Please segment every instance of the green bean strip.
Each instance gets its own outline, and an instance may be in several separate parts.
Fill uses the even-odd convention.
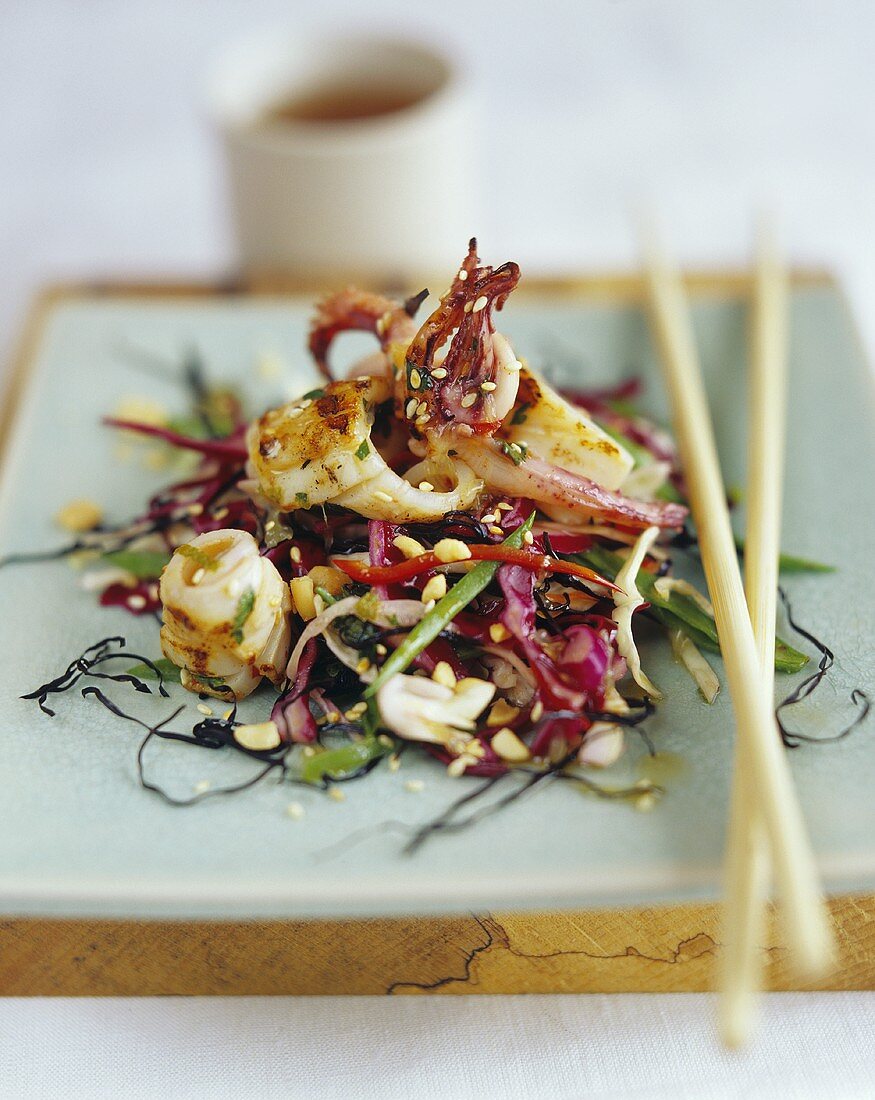
[[[502,562],[482,561],[453,586],[431,611],[426,614],[388,658],[375,679],[364,692],[364,698],[371,698],[393,676],[404,671],[410,664],[471,601],[491,582]],[[504,540],[503,546],[518,548],[522,545],[524,534],[531,529],[535,516],[534,511],[526,521]]]

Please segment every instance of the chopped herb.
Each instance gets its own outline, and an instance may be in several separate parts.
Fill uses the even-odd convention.
[[[354,454],[358,459],[363,460],[367,457],[370,452],[370,448],[368,440],[364,439]]]
[[[502,453],[512,461],[517,467],[526,459],[528,448],[524,445],[502,441],[501,446]]]
[[[522,403],[515,411],[511,420],[511,425],[519,425],[524,423],[527,418],[527,410],[531,407],[530,403]]]
[[[296,501],[301,504],[306,505],[309,503],[309,498],[307,493],[303,492],[296,492],[295,497]]]
[[[189,544],[183,544],[177,548],[177,552],[183,556],[193,561],[202,568],[208,571],[216,571],[219,566],[218,562],[214,557],[198,547],[193,546]]]
[[[256,595],[254,590],[250,588],[245,591],[241,596],[238,602],[237,607],[232,625],[231,634],[233,639],[239,644],[243,642],[243,628],[254,607]]]
[[[373,589],[369,589],[358,601],[354,609],[354,614],[363,620],[370,622],[375,622],[379,613],[380,607],[380,601],[378,595]]]
[[[307,392],[300,399],[301,401],[308,400],[314,401],[319,399],[325,395],[325,389],[320,387]]]
[[[163,569],[170,559],[167,553],[160,551],[148,551],[120,550],[104,554],[103,560],[131,574],[139,579],[155,579],[159,577]]]
[[[371,736],[337,748],[325,750],[309,757],[304,757],[301,766],[301,779],[311,783],[321,783],[326,780],[348,778],[375,762],[392,750],[375,737]]]

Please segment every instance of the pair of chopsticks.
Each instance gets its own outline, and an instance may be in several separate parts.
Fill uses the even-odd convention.
[[[788,939],[800,977],[809,980],[825,975],[832,963],[833,936],[819,887],[814,860],[774,715],[774,658],[786,391],[786,279],[770,237],[761,231],[757,251],[751,357],[748,517],[745,545],[745,581],[743,585],[686,295],[680,274],[652,238],[647,243],[646,279],[653,324],[662,359],[676,432],[735,715],[737,729],[727,851],[722,990],[720,1025],[724,1041],[733,1046],[743,1042],[750,1030],[760,977],[760,945],[771,873],[781,896]]]

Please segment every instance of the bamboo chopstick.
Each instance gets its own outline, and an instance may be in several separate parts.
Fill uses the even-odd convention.
[[[705,572],[711,596],[736,722],[738,743],[743,743],[750,791],[761,813],[777,881],[786,908],[788,935],[802,970],[807,974],[823,972],[831,957],[831,933],[818,887],[815,865],[774,717],[772,695],[762,677],[756,644],[745,600],[714,436],[683,285],[678,273],[651,239],[648,244],[646,277],[654,330],[659,346]],[[734,849],[728,854],[730,862],[747,858],[743,852]]]
[[[771,694],[774,690],[774,650],[784,453],[787,363],[787,281],[770,226],[761,224],[757,238],[750,351],[748,473],[745,548],[745,592],[763,683]],[[749,763],[746,742],[738,740],[730,814],[721,976],[720,1029],[725,1042],[732,1047],[744,1043],[753,1025],[755,1000],[762,983],[761,945],[770,872],[769,857],[762,819],[749,779]]]

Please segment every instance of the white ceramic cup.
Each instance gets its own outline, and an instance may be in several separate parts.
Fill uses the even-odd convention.
[[[475,174],[467,155],[468,96],[453,66],[444,56],[421,44],[392,38],[309,36],[266,34],[238,43],[216,66],[210,84],[210,99],[224,142],[240,261],[247,270],[326,275],[355,272],[394,275],[442,269],[457,263],[474,232],[469,181]],[[341,87],[364,96],[388,85],[414,102],[398,111],[351,121],[293,121],[269,119],[269,110],[281,103],[319,95],[322,90]]]

